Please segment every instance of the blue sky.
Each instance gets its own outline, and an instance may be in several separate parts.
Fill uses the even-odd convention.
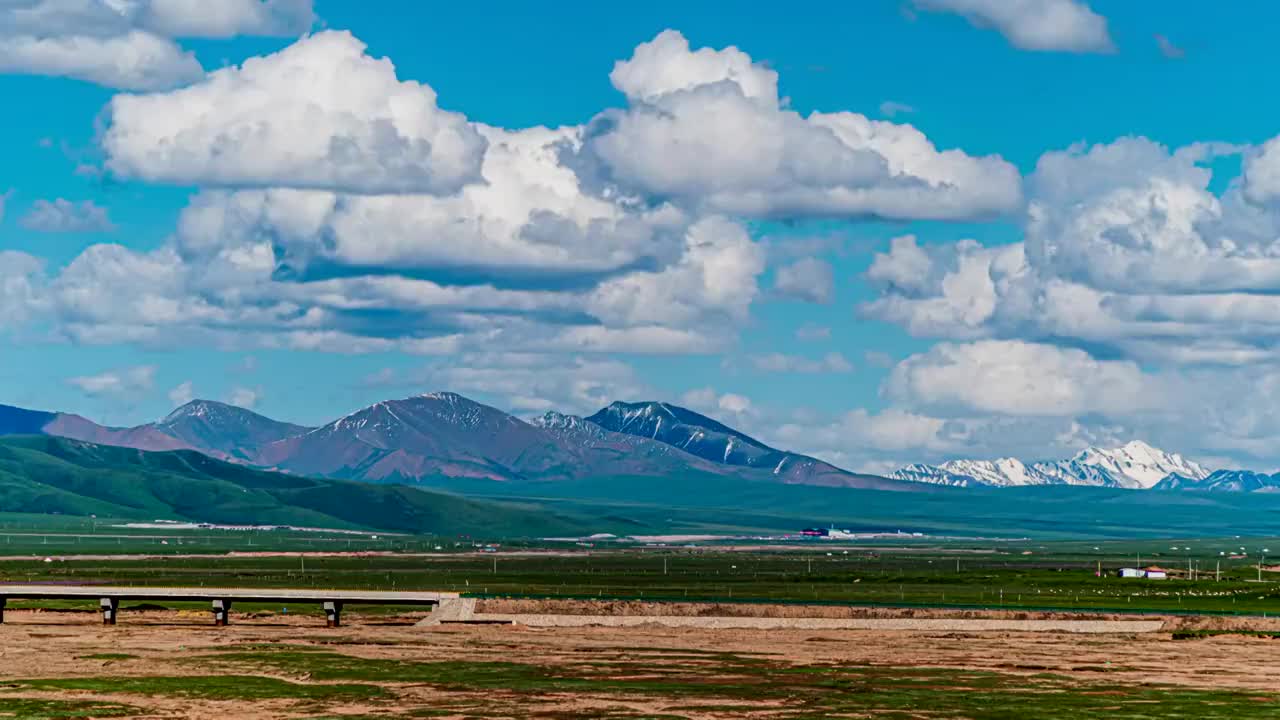
[[[77,412],[113,425],[150,421],[190,396],[242,403],[275,418],[317,424],[382,398],[450,388],[527,416],[552,407],[580,413],[607,399],[662,398],[690,405],[785,445],[877,471],[903,462],[1018,453],[1031,459],[1140,438],[1215,464],[1275,468],[1280,418],[1273,417],[1270,303],[1280,282],[1267,142],[1280,131],[1266,84],[1275,63],[1267,31],[1280,10],[1263,3],[1027,0],[1018,13],[993,0],[872,0],[805,12],[778,3],[491,4],[357,3],[340,0],[235,0],[245,14],[232,29],[149,0],[131,15],[83,0],[84,15],[38,16],[43,0],[0,0],[0,88],[8,103],[0,192],[8,190],[0,234],[0,403]],[[534,206],[518,238],[467,238],[450,230],[486,218],[448,200],[492,179],[491,149],[536,126],[568,129],[547,173],[574,183],[572,206]],[[479,144],[452,155],[377,142],[391,95],[420,98],[434,93],[414,118]],[[890,123],[880,137],[914,128],[930,146],[919,171],[901,171],[901,150],[845,138],[835,147],[815,111]],[[111,24],[143,30],[166,48],[153,66],[119,72]],[[298,164],[271,152],[313,132],[358,148],[346,168],[331,154]],[[249,67],[283,65],[289,52],[295,73],[321,67],[327,80],[294,94]],[[537,218],[543,212],[627,220],[581,237]],[[323,227],[303,238],[291,192],[337,208]],[[268,152],[207,153],[212,138],[237,137],[261,127]],[[86,42],[74,63],[29,51],[49,40]],[[702,157],[679,133],[709,127],[722,155]],[[338,108],[296,128],[310,101]],[[773,78],[779,99],[757,97],[750,83]],[[743,181],[770,157],[783,163],[775,174]],[[353,52],[367,77],[327,58]],[[631,82],[610,77],[616,63],[631,60]],[[689,238],[714,237],[714,251],[702,255]],[[393,76],[375,74],[376,58],[394,64]],[[274,250],[270,269],[246,261]],[[398,143],[422,130],[396,126]],[[662,125],[663,112],[690,125]]]

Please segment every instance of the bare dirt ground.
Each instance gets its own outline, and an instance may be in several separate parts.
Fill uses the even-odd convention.
[[[136,710],[135,718],[247,718],[414,717],[417,711],[443,717],[639,717],[659,714],[696,719],[767,717],[774,700],[754,703],[751,712],[702,697],[686,697],[677,702],[660,694],[606,695],[560,687],[530,696],[485,680],[417,679],[408,675],[409,664],[448,661],[570,669],[616,662],[640,679],[708,659],[729,656],[781,666],[864,666],[892,668],[943,668],[1030,677],[1051,673],[1082,684],[1104,679],[1123,686],[1166,685],[1190,689],[1236,689],[1269,693],[1276,690],[1275,669],[1280,666],[1280,641],[1236,635],[1174,641],[1169,633],[1081,635],[1050,632],[957,632],[932,630],[687,629],[650,626],[540,629],[518,626],[474,625],[413,626],[422,614],[397,617],[348,615],[345,627],[327,630],[316,616],[234,616],[231,627],[214,628],[207,613],[156,611],[123,613],[119,626],[102,627],[98,614],[10,610],[0,628],[0,717],[91,717],[95,715],[26,715],[5,709],[21,701],[41,700],[120,703]],[[388,689],[392,699],[374,703],[348,698],[313,700],[305,697],[225,697],[116,687],[112,683],[151,678],[190,677],[191,687],[201,687],[207,677],[245,674],[275,678],[308,690],[336,682],[362,682]],[[389,661],[404,664],[406,675],[346,680],[312,677],[311,669],[277,664],[249,670],[228,651],[292,650],[341,654],[355,665]],[[109,680],[106,686],[88,689],[51,689],[23,683],[48,678]],[[1163,619],[1168,630],[1186,627],[1245,628],[1245,621],[1199,621]],[[534,611],[532,606],[490,601],[480,609]],[[902,617],[903,611],[859,611],[863,617]],[[933,612],[929,617],[988,617],[993,614]],[[1280,629],[1278,622],[1252,623],[1254,629]],[[752,605],[758,613],[794,611]],[[692,615],[712,610],[691,605],[683,610]],[[830,615],[855,612],[847,608],[827,608]],[[713,607],[721,615],[742,606]]]
[[[1191,616],[1174,616],[1079,612],[1054,612],[1010,610],[979,610],[932,608],[887,608],[755,603],[695,603],[577,600],[490,599],[476,601],[473,610],[475,618],[522,620],[538,616],[569,618],[576,616],[635,619],[653,617],[676,618],[740,618],[801,621],[818,620],[879,621],[879,626],[905,630],[970,629],[1017,629],[1020,622],[1029,630],[1061,630],[1065,624],[1079,625],[1087,632],[1118,633],[1145,632],[1157,629],[1161,632],[1189,630],[1280,632],[1280,618]],[[876,623],[868,623],[861,629],[876,629]],[[763,630],[780,624],[759,625]],[[803,629],[803,623],[797,622],[795,629]]]
[[[483,614],[529,614],[651,616],[655,615],[709,617],[815,618],[842,619],[894,619],[909,618],[932,619],[1056,620],[1126,620],[1142,617],[1130,614],[1114,614],[1079,612],[1033,612],[1013,610],[973,610],[938,608],[882,608],[853,606],[755,603],[653,602],[624,600],[482,599],[477,602],[475,612]],[[1164,621],[1164,616],[1151,616]],[[1280,630],[1280,620],[1275,626]]]

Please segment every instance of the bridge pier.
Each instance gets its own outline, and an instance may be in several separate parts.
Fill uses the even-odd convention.
[[[212,602],[212,610],[214,615],[215,625],[220,627],[229,625],[229,612],[232,606],[232,601],[228,599],[214,599]]]
[[[326,614],[327,622],[327,627],[340,627],[341,613],[343,606],[343,602],[333,601],[324,601],[323,606]]]
[[[337,628],[337,626],[342,625],[342,603],[332,600],[326,600],[324,603],[325,626],[329,628]]]
[[[105,597],[100,599],[100,605],[103,615],[103,625],[115,625],[117,621],[119,602],[118,598]]]

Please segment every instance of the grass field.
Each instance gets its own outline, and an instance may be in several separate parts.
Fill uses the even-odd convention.
[[[1280,539],[1184,539],[1157,541],[1061,542],[909,539],[856,544],[821,541],[798,544],[755,544],[734,549],[724,543],[681,546],[502,545],[495,554],[477,552],[477,542],[467,538],[335,534],[274,531],[124,530],[106,524],[87,528],[70,519],[52,528],[12,520],[0,529],[0,581],[175,586],[307,587],[394,590],[447,590],[482,596],[650,599],[821,603],[1258,614],[1280,613],[1280,573],[1258,571],[1257,564],[1273,544],[1280,555]],[[1156,564],[1182,574],[1165,581],[1118,579],[1116,568]]]

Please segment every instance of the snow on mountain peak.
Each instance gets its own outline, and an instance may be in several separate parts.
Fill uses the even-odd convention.
[[[529,420],[529,424],[545,429],[568,430],[576,430],[588,427],[594,428],[595,426],[585,422],[581,417],[569,415],[554,411],[547,411],[543,415],[534,417]]]
[[[994,460],[954,460],[935,466],[917,464],[906,467],[893,474],[894,479],[952,485],[984,485],[1000,487],[1065,484],[1141,489],[1150,489],[1172,474],[1195,480],[1206,478],[1210,471],[1176,453],[1167,453],[1139,440],[1134,440],[1120,447],[1108,449],[1094,447],[1086,448],[1068,460],[1040,462],[1029,464],[1013,458]]]
[[[1150,489],[1172,473],[1197,481],[1208,476],[1210,472],[1198,464],[1175,453],[1168,453],[1136,440],[1114,449],[1089,448],[1076,455],[1071,461],[1104,470],[1118,481],[1118,486],[1143,489]]]
[[[185,418],[207,419],[224,413],[229,409],[226,405],[217,402],[197,399],[189,402],[173,410],[167,417],[160,421],[161,425],[171,424]]]
[[[453,404],[457,404],[461,402],[471,402],[470,400],[456,393],[447,391],[438,391],[420,394],[418,399],[432,400],[445,402]]]

